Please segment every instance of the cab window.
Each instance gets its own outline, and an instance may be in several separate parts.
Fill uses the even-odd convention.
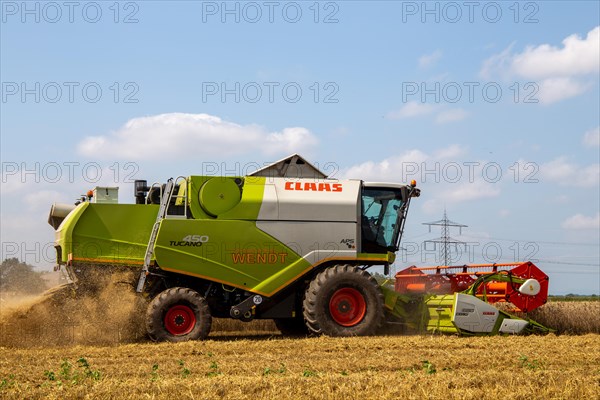
[[[362,244],[362,251],[378,253],[390,251],[396,251],[397,242],[400,225],[400,215],[399,211],[402,204],[400,190],[388,189],[364,188],[362,196],[362,216],[361,220]]]

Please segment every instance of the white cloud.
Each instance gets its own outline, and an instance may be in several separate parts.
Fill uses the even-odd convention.
[[[407,118],[418,117],[428,115],[434,112],[436,107],[430,104],[415,102],[417,101],[410,101],[398,110],[389,112],[387,115],[387,118],[392,119],[403,119]]]
[[[427,68],[432,66],[440,60],[442,56],[442,52],[439,50],[435,50],[433,53],[424,55],[419,58],[418,63],[420,68]]]
[[[501,52],[493,55],[484,61],[480,72],[480,76],[485,79],[491,79],[496,76],[499,76],[507,80],[513,72],[511,68],[512,55],[511,52],[515,44],[514,42]]]
[[[407,151],[398,156],[388,158],[378,162],[369,161],[353,166],[342,172],[342,176],[350,178],[356,178],[375,181],[388,180],[392,181],[407,180],[402,177],[407,175],[411,171],[419,169],[421,164],[427,160],[429,156],[421,151],[416,149]]]
[[[462,202],[482,199],[487,198],[491,198],[499,196],[501,192],[498,186],[481,180],[477,180],[471,183],[456,185],[450,189],[443,192],[442,196],[445,200],[453,202]]]
[[[397,110],[389,112],[386,117],[393,120],[405,119],[425,116],[435,114],[434,119],[436,123],[441,124],[460,121],[468,117],[469,113],[463,109],[459,108],[442,110],[440,106],[426,103],[422,103],[415,101],[409,101],[404,106]]]
[[[543,181],[549,181],[564,186],[568,186],[589,187],[598,186],[600,182],[600,164],[592,164],[584,167],[571,163],[564,157],[560,157],[540,166],[540,173]]]
[[[466,154],[466,149],[457,144],[453,144],[445,148],[441,149],[434,152],[433,157],[437,159],[455,159],[462,156]]]
[[[123,184],[131,185],[140,169],[139,165],[133,162],[119,163],[112,160],[103,165],[98,162],[65,161],[59,162],[53,161],[46,163],[39,162],[19,164],[16,172],[11,165],[10,173],[3,177],[2,189],[0,199],[5,204],[20,207],[27,206],[30,211],[43,209],[48,210],[53,202],[73,203],[80,196],[97,186],[102,187],[106,186],[111,187],[120,186],[123,190]],[[122,190],[118,193],[120,200],[130,200],[130,193]]]
[[[87,137],[78,144],[78,151],[83,155],[96,158],[120,158],[132,160],[147,159],[154,157],[196,157],[217,154],[224,156],[257,152],[267,155],[280,154],[284,155],[294,152],[308,152],[316,146],[318,140],[311,132],[304,128],[298,127],[285,128],[280,132],[267,132],[264,128],[254,124],[242,125],[206,114],[169,113],[151,116],[134,118],[130,120],[118,130],[107,135]]]
[[[586,132],[583,137],[583,144],[587,147],[599,147],[600,145],[600,126]]]
[[[2,195],[11,194],[17,193],[23,189],[27,180],[22,178],[19,171],[19,174],[3,175],[2,178]]]
[[[587,216],[578,213],[578,214],[572,216],[563,221],[562,226],[565,229],[575,230],[579,230],[600,229],[600,213],[598,213],[594,216]]]
[[[562,49],[548,44],[543,44],[536,47],[529,46],[521,53],[513,56],[511,67],[517,75],[527,78],[540,79],[563,76],[583,75],[597,73],[600,68],[600,26],[589,31],[585,40],[575,34],[569,36],[562,41]]]
[[[532,95],[532,98],[538,98],[542,104],[550,104],[573,97],[574,97],[583,93],[591,86],[589,83],[585,83],[569,77],[558,77],[556,78],[549,78],[540,81],[538,85],[538,93]]]
[[[577,35],[571,35],[564,39],[561,47],[544,44],[536,46],[527,46],[522,52],[513,53],[514,43],[498,54],[492,56],[484,61],[480,74],[487,79],[498,76],[504,79],[510,79],[514,77],[536,80],[539,86],[539,93],[535,96],[544,104],[549,104],[579,95],[592,87],[591,82],[596,79],[600,70],[600,25],[588,32],[584,39]]]
[[[64,194],[54,190],[39,190],[27,194],[24,198],[25,202],[30,208],[30,210],[45,209],[49,210],[50,206],[54,201],[58,202],[64,199]]]
[[[298,127],[294,128],[285,128],[281,133],[277,132],[271,133],[265,138],[265,143],[264,152],[269,155],[276,154],[289,154],[299,152],[303,149],[309,150],[315,147],[318,143],[318,139],[305,128]]]
[[[347,178],[362,179],[370,181],[408,182],[415,178],[420,186],[427,186],[429,198],[443,199],[444,203],[457,203],[499,196],[501,192],[499,183],[486,182],[482,174],[475,174],[471,181],[468,170],[461,168],[460,159],[467,151],[459,145],[451,145],[429,154],[419,150],[409,150],[398,156],[389,157],[377,162],[370,161],[355,165],[341,172],[341,176]],[[428,214],[440,209],[440,203],[436,201],[430,201],[423,204],[423,211]]]
[[[457,109],[452,109],[441,112],[437,115],[435,119],[436,123],[441,124],[460,121],[466,118],[470,114],[462,108],[455,108]]]

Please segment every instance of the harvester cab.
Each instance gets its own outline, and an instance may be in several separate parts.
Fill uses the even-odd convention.
[[[92,291],[104,281],[99,276],[121,271],[132,275],[132,286],[147,299],[146,325],[149,336],[155,340],[179,341],[205,338],[210,332],[212,318],[231,318],[247,321],[272,318],[283,333],[321,333],[336,336],[368,335],[376,333],[383,323],[385,312],[404,318],[403,324],[414,324],[405,312],[416,299],[426,306],[429,298],[400,293],[382,286],[366,270],[373,266],[382,266],[387,275],[398,250],[411,200],[421,194],[415,182],[404,184],[330,178],[299,155],[295,154],[244,176],[188,176],[150,185],[139,179],[134,186],[135,204],[118,204],[115,194],[118,188],[97,188],[91,197],[75,206],[53,205],[48,222],[56,229],[57,265],[67,271],[79,289]]]

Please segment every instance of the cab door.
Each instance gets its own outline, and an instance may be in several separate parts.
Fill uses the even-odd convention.
[[[402,214],[401,209],[403,203],[401,189],[397,188],[391,188],[363,187],[361,198],[361,251],[367,253],[384,253],[397,251],[398,238],[400,231]]]

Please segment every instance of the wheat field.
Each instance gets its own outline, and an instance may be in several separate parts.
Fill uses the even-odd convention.
[[[392,336],[361,338],[332,338],[326,337],[287,339],[277,335],[254,334],[234,337],[217,337],[202,342],[129,344],[114,346],[76,346],[20,349],[0,348],[0,396],[4,399],[39,398],[62,399],[76,398],[205,399],[456,399],[598,399],[600,384],[600,336],[592,334],[581,336],[482,337],[472,338],[429,336]]]
[[[142,304],[136,302],[136,297],[115,287],[93,298],[49,300],[30,299],[25,303],[16,304],[12,310],[0,308],[0,399],[40,398],[61,399],[119,399],[123,398],[148,399],[417,399],[597,399],[600,391],[600,302],[549,303],[537,310],[535,317],[539,322],[556,329],[558,333],[541,336],[464,337],[420,335],[341,338],[317,337],[284,338],[270,321],[254,321],[246,324],[230,320],[214,320],[212,332],[208,340],[175,344],[149,342],[144,334]]]

